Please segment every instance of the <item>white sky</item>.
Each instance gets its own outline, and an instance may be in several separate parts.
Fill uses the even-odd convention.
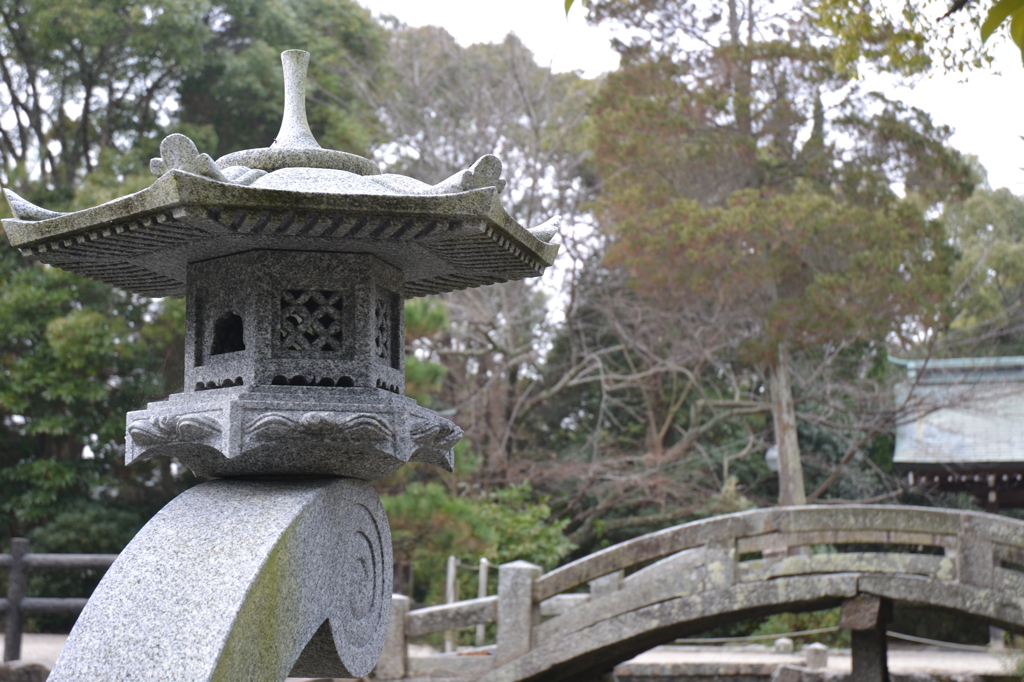
[[[566,19],[561,0],[519,0],[499,2],[492,0],[358,0],[376,14],[391,14],[410,26],[436,25],[445,28],[462,45],[483,42],[499,42],[510,32],[514,32],[535,55],[539,64],[551,66],[556,71],[581,70],[585,76],[592,77],[617,68],[619,57],[609,48],[610,30],[586,25],[582,8],[575,6]],[[1019,53],[1005,42],[997,51],[994,68],[990,71],[972,73],[965,77],[961,74],[937,75],[900,88],[885,87],[887,94],[929,112],[937,123],[949,125],[956,130],[951,143],[963,152],[977,155],[988,171],[990,184],[995,188],[1008,187],[1017,194],[1024,194],[1024,92],[1024,72]]]

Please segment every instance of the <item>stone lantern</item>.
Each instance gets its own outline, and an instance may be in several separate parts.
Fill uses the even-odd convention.
[[[427,462],[451,471],[459,427],[404,396],[404,299],[535,276],[554,262],[553,225],[527,230],[512,219],[499,204],[501,163],[491,155],[435,186],[381,171],[368,159],[319,147],[304,117],[307,52],[285,51],[285,115],[273,146],[230,154],[215,161],[182,135],[166,137],[150,167],[158,178],[150,188],[70,215],[47,211],[5,190],[15,218],[3,222],[10,240],[25,256],[147,296],[185,296],[187,302],[185,392],[127,414],[126,461],[173,456],[199,475],[221,479],[197,486],[170,503],[142,530],[111,568],[80,618],[50,679],[54,680],[279,680],[288,675],[360,678],[370,672],[383,644],[391,593],[391,536],[378,498],[367,482],[387,476],[409,461]]]

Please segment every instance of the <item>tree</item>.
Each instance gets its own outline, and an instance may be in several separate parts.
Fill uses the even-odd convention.
[[[716,396],[729,400],[729,382],[714,364],[701,362],[725,344],[705,321],[639,297],[627,284],[627,275],[619,268],[608,268],[600,251],[587,262],[574,281],[570,306],[543,368],[548,387],[563,387],[530,413],[521,431],[519,471],[550,496],[557,513],[571,521],[569,538],[585,553],[610,543],[687,520],[749,508],[752,502],[737,489],[735,476],[749,484],[768,473],[761,462],[741,459],[759,446],[765,409],[758,404],[748,413],[749,425],[738,419],[704,418],[703,402]],[[698,327],[711,334],[687,333]]]
[[[1020,49],[1024,59],[1024,0],[995,0],[985,13],[969,0],[952,0],[942,15],[934,2],[906,3],[896,12],[893,7],[882,3],[855,2],[850,0],[819,0],[805,3],[805,7],[813,16],[817,25],[828,30],[835,39],[835,65],[842,70],[856,72],[862,56],[883,69],[907,75],[926,70],[937,56],[947,69],[963,70],[989,63],[992,59],[984,44],[1000,27],[1006,24],[1008,36]],[[574,0],[563,0],[567,15],[574,4]]]
[[[507,187],[502,198],[513,217],[531,228],[559,214],[568,226],[579,218],[583,202],[590,197],[588,153],[583,134],[587,102],[594,85],[573,74],[556,74],[536,64],[531,53],[512,35],[499,45],[474,45],[463,49],[441,28],[413,29],[397,25],[392,28],[390,56],[385,78],[371,91],[371,107],[380,113],[382,131],[378,137],[392,141],[376,149],[376,158],[392,170],[434,183],[469,165],[484,154],[493,153],[502,158]],[[523,415],[541,403],[547,393],[538,390],[545,335],[549,333],[545,301],[535,285],[525,282],[514,282],[443,296],[450,324],[444,332],[414,340],[409,349],[418,357],[445,366],[444,378],[434,404],[455,410],[455,420],[464,428],[472,454],[481,456],[483,473],[494,482],[505,482]]]
[[[544,500],[534,501],[535,496],[528,482],[489,493],[478,490],[455,495],[441,484],[413,482],[402,492],[382,498],[392,531],[397,565],[403,564],[412,567],[403,581],[396,581],[396,590],[426,604],[442,603],[444,593],[445,563],[449,555],[454,555],[465,565],[474,566],[482,556],[496,565],[516,560],[527,560],[550,570],[573,548],[562,532],[567,522],[550,520],[551,511]],[[476,593],[476,575],[463,574],[461,595]]]
[[[1006,34],[1019,48],[1024,60],[1024,3],[1020,0],[996,0],[986,8],[966,0],[951,0],[945,11],[931,3],[906,4],[899,13],[882,6],[844,0],[824,0],[813,5],[819,25],[829,29],[839,42],[838,63],[843,69],[856,70],[861,55],[878,55],[887,58],[881,65],[884,69],[907,73],[924,70],[938,58],[946,70],[965,70],[990,64],[993,58],[985,45],[1001,25],[1007,26]]]
[[[200,64],[210,28],[202,20],[206,7],[196,0],[155,0],[147,3],[130,0],[98,0],[85,4],[63,0],[3,0],[0,7],[0,106],[13,114],[0,120],[0,182],[57,207],[68,203],[83,175],[95,169],[102,149],[127,150],[161,131],[160,119],[183,76]]]
[[[202,20],[210,29],[201,67],[190,72],[180,85],[180,121],[188,126],[213,130],[213,147],[203,150],[220,155],[248,148],[266,147],[272,143],[280,127],[283,84],[279,53],[299,46],[314,55],[310,63],[307,114],[312,131],[322,146],[365,155],[374,143],[375,112],[368,106],[365,94],[372,79],[377,78],[385,57],[387,36],[383,28],[371,18],[369,11],[350,0],[290,0],[281,3],[268,0],[232,0],[210,7]]]
[[[694,7],[667,0],[625,4],[610,0],[590,6],[595,20],[620,22],[632,28],[633,43],[620,46],[624,66],[609,78],[595,105],[595,156],[603,183],[597,214],[611,241],[609,265],[626,268],[638,295],[692,319],[712,318],[722,325],[717,336],[733,340],[728,363],[749,368],[765,381],[739,380],[725,409],[754,410],[770,396],[773,438],[778,448],[782,504],[804,502],[798,422],[817,423],[843,433],[851,458],[871,436],[892,426],[891,418],[857,426],[831,421],[843,402],[851,408],[854,394],[832,382],[819,403],[809,385],[821,382],[843,356],[861,354],[869,366],[890,340],[910,341],[913,333],[934,327],[947,293],[947,254],[939,224],[926,218],[925,209],[970,193],[969,165],[943,144],[950,131],[933,125],[927,115],[876,95],[856,99],[854,84],[832,68],[834,53],[820,46],[805,13],[781,18],[766,8],[728,2],[725,17],[700,14]],[[814,367],[794,386],[794,356]],[[697,360],[716,365],[722,354]],[[824,101],[845,96],[831,109]],[[679,370],[695,375],[693,364]]]
[[[10,249],[5,249],[0,281],[0,366],[4,379],[0,386],[0,532],[5,539],[41,527],[76,505],[132,511],[139,526],[192,479],[172,476],[170,461],[150,463],[127,470],[121,462],[125,412],[181,387],[183,308],[179,301],[156,303],[59,270],[21,263]]]
[[[953,269],[954,294],[948,328],[937,342],[939,353],[955,356],[982,355],[1024,355],[1024,228],[1024,200],[1005,189],[994,191],[986,187],[977,191],[965,203],[948,205],[943,216],[949,238],[958,257]]]
[[[177,128],[194,138],[212,155],[270,144],[279,128],[283,87],[279,52],[298,45],[317,53],[311,69],[309,119],[323,145],[366,154],[373,141],[373,115],[359,95],[382,62],[386,34],[365,9],[348,0],[238,0],[214,5],[206,0],[96,0],[85,5],[59,0],[5,0],[0,6],[0,104],[15,115],[0,120],[0,181],[32,200],[60,210],[68,205],[85,176],[98,169],[110,168],[118,179],[135,175],[149,177],[148,163],[163,136]]]

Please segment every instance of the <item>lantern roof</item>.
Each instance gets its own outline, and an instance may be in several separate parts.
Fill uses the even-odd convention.
[[[304,108],[305,72],[309,54],[295,49],[282,54],[286,87],[284,123],[273,146],[233,153],[214,161],[183,135],[171,135],[161,143],[161,156],[150,163],[157,180],[149,188],[100,205],[71,213],[56,213],[31,204],[9,190],[4,190],[15,217],[2,221],[9,241],[28,257],[147,296],[183,296],[188,264],[254,249],[372,254],[403,273],[405,296],[413,297],[537,276],[553,263],[559,245],[550,243],[558,222],[550,221],[529,231],[510,216],[500,204],[502,162],[490,155],[434,186],[400,174],[382,174],[372,161],[355,155],[321,148],[309,131]]]

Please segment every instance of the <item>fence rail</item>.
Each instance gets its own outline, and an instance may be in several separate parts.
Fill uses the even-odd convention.
[[[107,569],[113,564],[118,555],[114,554],[31,554],[29,541],[24,538],[14,538],[11,542],[11,554],[0,554],[0,569],[6,568],[9,572],[7,597],[0,600],[0,611],[5,615],[5,633],[4,662],[21,658],[21,646],[24,618],[26,614],[78,613],[86,606],[87,598],[42,598],[25,596],[29,569],[62,569],[66,570]]]

